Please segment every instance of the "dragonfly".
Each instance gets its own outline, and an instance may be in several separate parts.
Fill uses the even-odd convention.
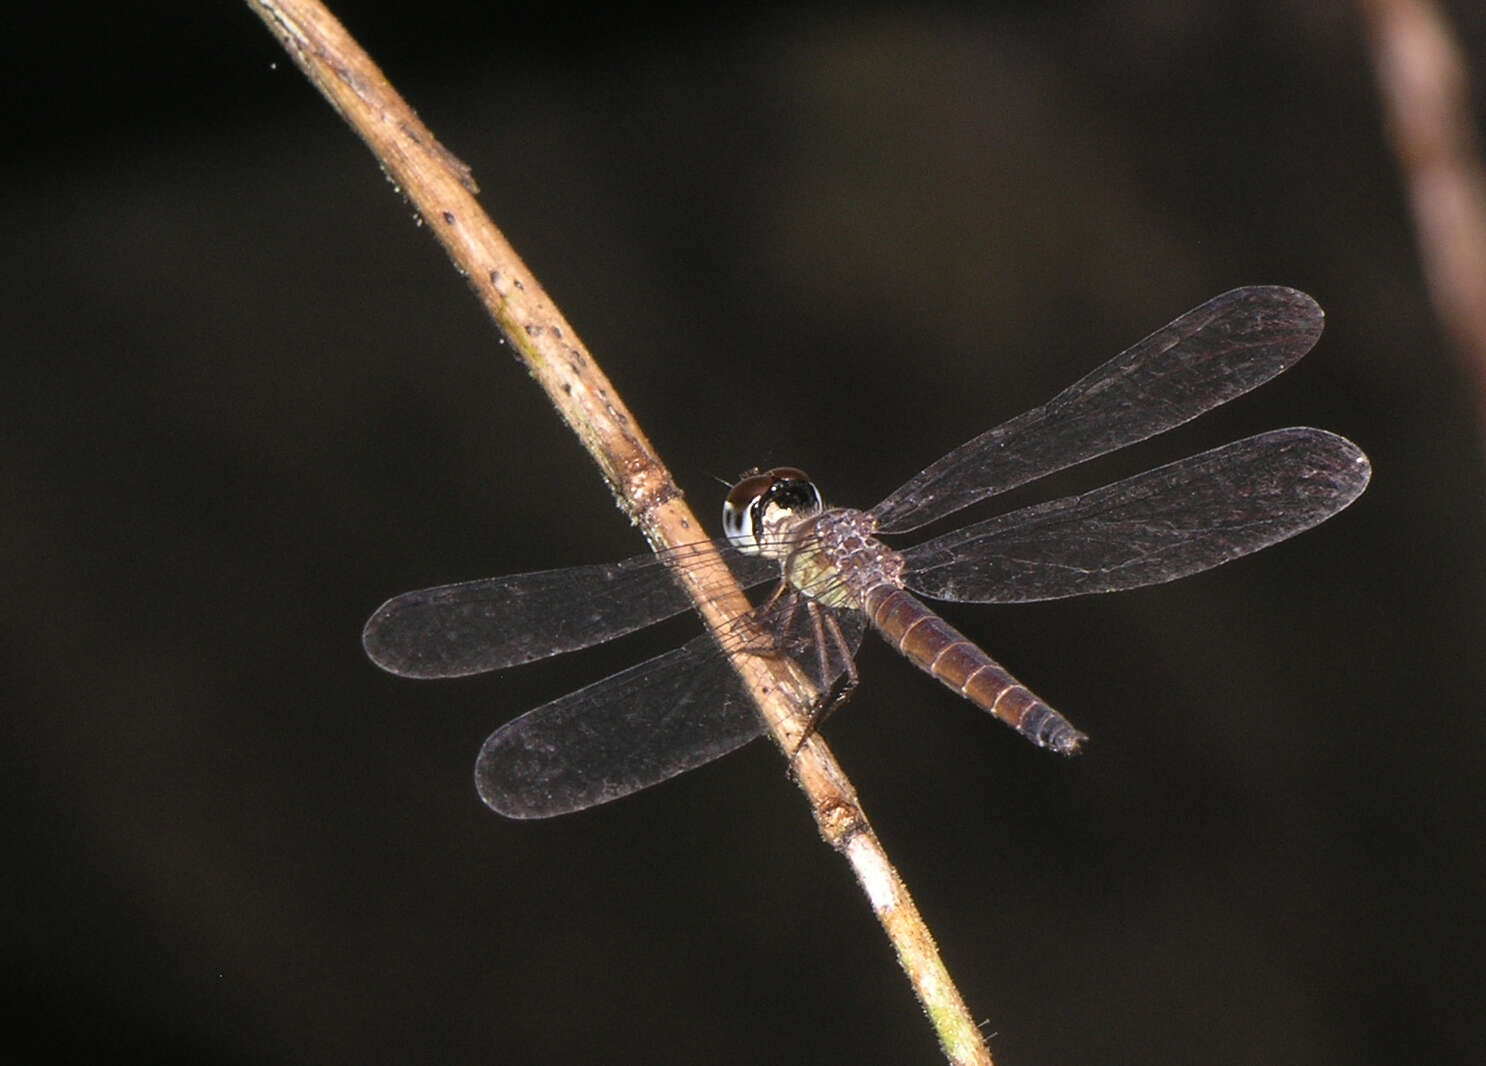
[[[788,467],[748,472],[730,491],[722,509],[725,538],[712,544],[744,588],[775,583],[772,596],[722,628],[524,713],[489,734],[476,763],[476,786],[487,806],[511,818],[547,818],[612,801],[719,758],[765,733],[765,724],[727,658],[730,650],[764,651],[797,659],[818,694],[815,722],[856,687],[854,657],[867,628],[873,628],[911,661],[1040,747],[1071,755],[1087,737],[919,599],[1002,604],[1049,600],[1158,584],[1212,568],[1301,533],[1341,511],[1361,494],[1371,477],[1368,457],[1350,440],[1325,430],[1298,426],[1261,433],[1082,493],[1027,506],[895,550],[880,538],[915,531],[988,498],[1167,431],[1247,392],[1295,364],[1320,338],[1325,315],[1311,296],[1281,286],[1249,286],[1224,293],[1172,321],[1039,406],[983,433],[933,463],[867,511],[828,506],[804,472]],[[404,593],[385,602],[364,625],[363,646],[375,665],[407,678],[455,678],[515,666],[606,642],[686,611],[693,603],[670,572],[699,550],[686,545],[617,562],[475,580]]]

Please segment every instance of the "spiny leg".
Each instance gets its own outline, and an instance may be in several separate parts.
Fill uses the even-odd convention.
[[[818,678],[820,694],[814,702],[805,728],[791,755],[790,770],[792,775],[794,762],[803,746],[820,728],[853,694],[859,682],[859,676],[854,663],[853,651],[834,615],[822,610],[814,601],[807,601],[806,610],[811,621],[817,658]],[[833,678],[831,666],[831,652],[827,644],[828,637],[841,659],[843,670],[841,678]]]
[[[740,645],[740,649],[752,654],[772,658],[784,654],[786,649],[780,635],[787,634],[798,611],[800,599],[786,582],[781,581],[767,601],[752,610],[751,616],[759,629],[763,631],[757,639],[752,639]],[[781,601],[785,601],[784,608],[773,618],[776,607]]]

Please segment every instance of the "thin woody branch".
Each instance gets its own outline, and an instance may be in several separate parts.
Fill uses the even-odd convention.
[[[317,0],[247,0],[305,74],[367,144],[396,187],[407,197],[485,306],[511,348],[594,459],[619,504],[655,548],[693,546],[676,574],[713,632],[748,612],[750,605],[718,556],[695,548],[705,535],[665,466],[576,333],[475,200],[476,186],[467,167],[445,150],[339,22]],[[786,752],[798,751],[793,775],[808,798],[823,838],[847,857],[932,1022],[950,1063],[990,1065],[991,1057],[907,891],[870,826],[848,778],[818,735],[803,740],[813,693],[799,670],[783,658],[737,651],[732,659],[777,743]]]
[[[1368,32],[1386,125],[1412,213],[1419,254],[1431,302],[1454,347],[1473,389],[1479,426],[1486,427],[1486,175],[1470,105],[1470,78],[1467,60],[1443,10],[1429,0],[1360,0],[1359,6]]]

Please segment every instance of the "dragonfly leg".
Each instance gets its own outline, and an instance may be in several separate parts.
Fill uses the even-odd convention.
[[[859,676],[855,666],[852,648],[835,617],[812,601],[807,601],[806,606],[811,623],[817,656],[818,681],[820,694],[814,702],[805,728],[791,755],[790,763],[792,774],[794,762],[803,746],[853,694],[859,682]],[[840,656],[844,671],[839,678],[834,678],[831,663],[832,649]]]
[[[781,581],[767,601],[752,611],[753,617],[762,623],[767,621],[768,627],[778,633],[787,633],[794,623],[801,599],[798,595],[790,595],[792,591],[786,582]],[[783,653],[779,639],[762,637],[758,641],[743,645],[744,650],[760,656],[774,657]],[[784,605],[777,618],[770,620],[770,616],[782,600]]]

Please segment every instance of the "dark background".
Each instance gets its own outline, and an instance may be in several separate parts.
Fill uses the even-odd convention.
[[[1306,362],[1259,392],[1166,438],[1014,495],[1008,506],[1083,487],[1266,427],[1314,423],[1356,439],[1376,464],[1369,493],[1331,524],[1262,554],[1175,585],[1089,600],[947,613],[1093,738],[1073,762],[1035,750],[869,641],[860,695],[827,729],[1002,1063],[1478,1063],[1480,1058],[1484,478],[1470,397],[1428,304],[1355,12],[1306,0],[723,10],[687,21],[554,5],[524,10],[437,2],[336,9],[445,143],[475,168],[484,203],[584,337],[710,523],[725,479],[754,464],[801,464],[836,502],[868,504],[947,449],[1050,394],[1187,308],[1240,283],[1283,282],[1312,292],[1328,310],[1328,332]],[[16,114],[4,167],[5,703],[4,1054],[16,1062],[938,1062],[935,1042],[844,863],[822,845],[777,753],[765,744],[612,806],[545,823],[513,824],[482,808],[470,777],[482,737],[515,715],[691,631],[453,684],[398,682],[363,659],[361,623],[388,594],[445,581],[618,558],[643,549],[588,462],[371,159],[244,6],[87,13],[11,42]],[[1486,22],[1476,4],[1451,4],[1471,56],[1486,54]]]

